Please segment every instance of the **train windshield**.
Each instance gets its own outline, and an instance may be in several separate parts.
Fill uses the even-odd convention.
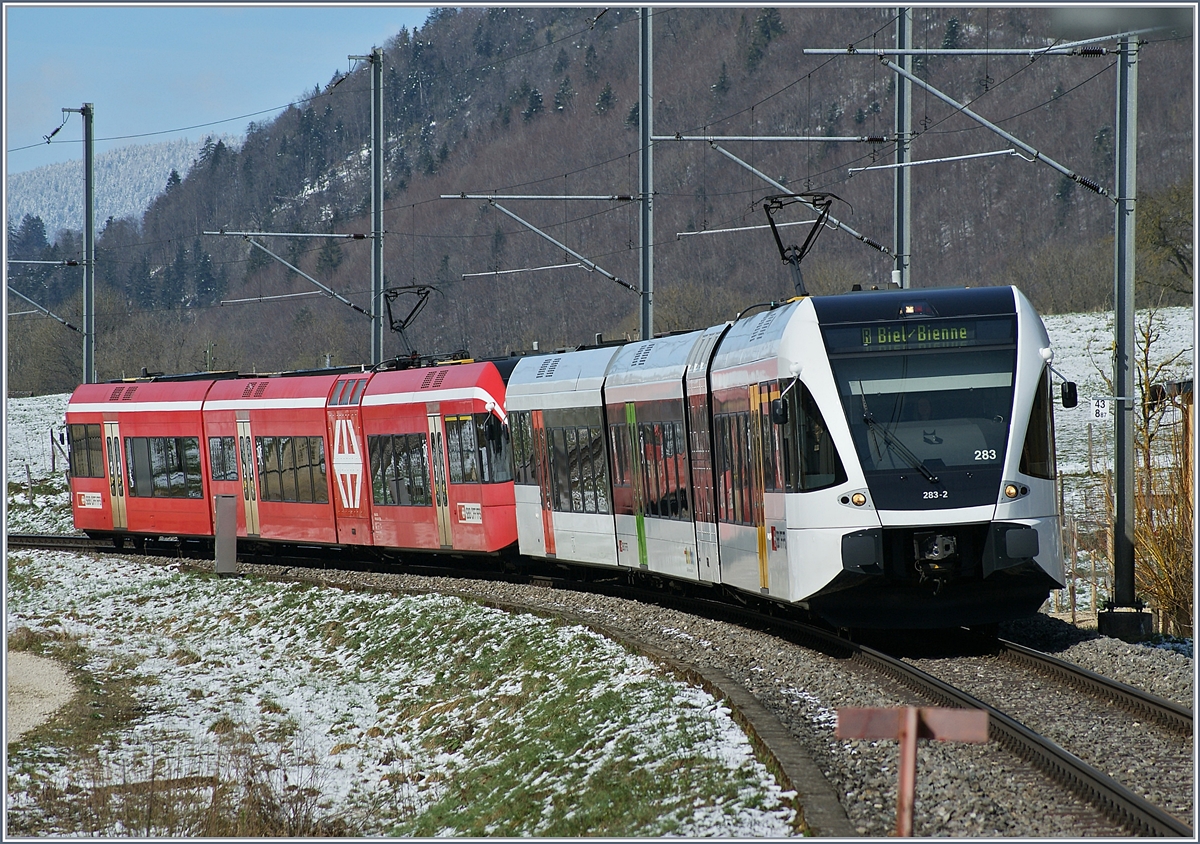
[[[839,393],[864,470],[918,472],[932,481],[943,469],[998,470],[1003,461],[1012,412],[1015,357],[1015,320],[1012,316],[946,320],[904,321],[827,327],[824,332]]]

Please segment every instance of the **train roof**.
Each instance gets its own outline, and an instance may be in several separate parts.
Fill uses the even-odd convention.
[[[734,322],[720,342],[712,363],[712,370],[723,369],[775,356],[786,328],[792,319],[809,299],[795,300],[776,308],[759,312]]]
[[[576,407],[599,406],[605,377],[614,358],[621,347],[613,346],[524,358],[517,365],[510,376],[507,394],[509,411],[549,407]]]
[[[605,382],[606,402],[621,401],[649,398],[645,386],[655,384],[664,388],[655,391],[658,398],[683,397],[683,378],[693,350],[705,331],[693,331],[685,334],[665,336],[628,344],[621,349],[611,363]]]
[[[362,400],[364,406],[396,402],[417,403],[471,399],[491,402],[503,412],[506,391],[502,373],[492,361],[470,363],[457,363],[445,366],[388,371],[375,373],[368,384]]]
[[[823,324],[896,320],[901,314],[901,309],[908,305],[926,308],[925,316],[955,317],[1011,314],[1015,313],[1015,289],[1009,286],[998,287],[950,288],[910,288],[902,290],[865,291],[829,296],[815,297],[811,300],[819,321]]]
[[[179,411],[199,410],[213,382],[190,380],[186,381],[146,381],[80,385],[73,393],[68,403],[67,413],[135,411]]]

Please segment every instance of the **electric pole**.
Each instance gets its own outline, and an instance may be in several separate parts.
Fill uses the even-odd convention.
[[[383,48],[374,48],[371,56],[372,70],[372,192],[372,302],[371,306],[372,322],[372,364],[377,365],[383,360],[383,314],[384,310],[383,295],[384,284],[383,251],[383,204],[384,200],[383,119],[382,75],[383,71]]]
[[[90,384],[96,382],[96,373],[94,356],[95,350],[95,260],[94,240],[95,236],[94,211],[94,103],[84,103],[80,109],[62,108],[63,113],[81,113],[84,123],[84,182],[85,204],[84,239],[83,330],[83,383]]]
[[[911,244],[911,179],[908,167],[902,165],[909,163],[909,145],[911,141],[911,118],[912,85],[907,79],[902,76],[897,81],[897,91],[895,107],[895,154],[894,187],[893,280],[902,288],[910,288]],[[896,30],[896,47],[901,52],[898,63],[907,73],[912,71],[912,12],[911,8],[900,8],[897,15]]]
[[[383,149],[383,98],[382,93],[383,49],[376,47],[369,56],[351,55],[350,60],[368,61],[372,68],[371,109],[371,205],[372,227],[372,291],[370,313],[372,322],[371,339],[371,356],[373,365],[380,363],[383,357],[384,270],[383,265],[383,211],[384,193],[383,174],[384,170]]]
[[[1115,339],[1113,381],[1116,408],[1115,431],[1113,542],[1114,554],[1114,608],[1133,609],[1134,613],[1101,613],[1098,620],[1101,633],[1122,638],[1137,638],[1150,632],[1151,620],[1148,613],[1142,613],[1136,594],[1134,529],[1135,509],[1134,393],[1135,307],[1135,234],[1137,127],[1137,75],[1138,45],[1137,36],[1121,37],[1117,76],[1115,174],[1116,211],[1114,244],[1115,278]]]
[[[653,194],[654,188],[652,143],[653,137],[653,65],[651,9],[643,7],[640,11],[640,81],[639,90],[640,176],[641,211],[640,218],[641,274],[641,340],[653,339],[653,245],[654,235],[653,212]]]

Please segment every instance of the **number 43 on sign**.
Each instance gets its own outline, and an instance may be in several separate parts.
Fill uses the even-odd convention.
[[[1092,419],[1095,421],[1107,420],[1110,415],[1110,404],[1113,400],[1109,398],[1094,398],[1091,400],[1092,412]]]

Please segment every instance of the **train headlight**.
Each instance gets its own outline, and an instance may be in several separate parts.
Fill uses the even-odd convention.
[[[1015,499],[1019,493],[1018,487],[1014,484],[1009,483],[1005,486],[1004,491],[1005,496],[1010,499]]]
[[[867,499],[865,495],[861,492],[857,492],[852,495],[851,500],[854,505],[860,507],[865,505]]]

